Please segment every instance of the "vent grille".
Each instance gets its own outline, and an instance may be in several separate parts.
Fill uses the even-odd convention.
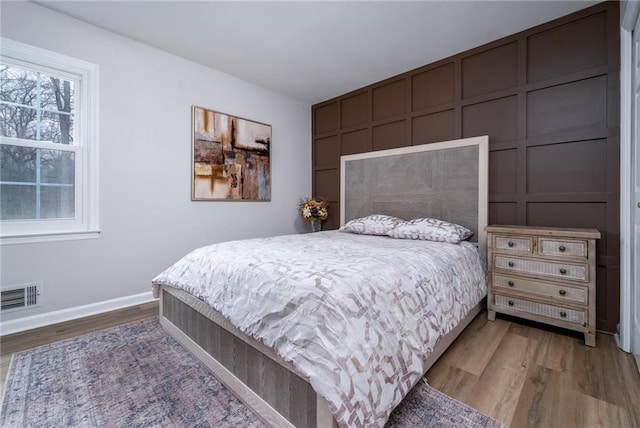
[[[26,309],[40,305],[42,282],[35,282],[33,283],[3,287],[1,291],[1,311],[6,312]]]

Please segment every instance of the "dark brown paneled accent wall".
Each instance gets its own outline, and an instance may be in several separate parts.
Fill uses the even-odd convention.
[[[313,193],[329,199],[332,211],[325,228],[337,228],[339,220],[339,160],[342,155],[483,135],[490,135],[489,223],[500,224],[596,228],[603,234],[597,245],[597,326],[601,331],[615,332],[619,314],[619,3],[605,2],[554,21],[357,90],[313,106]]]

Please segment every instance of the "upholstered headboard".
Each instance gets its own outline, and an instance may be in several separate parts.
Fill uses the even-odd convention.
[[[475,233],[470,241],[477,242],[482,254],[486,252],[486,232],[488,204],[488,136],[476,137],[345,156],[341,156],[341,184],[340,219],[341,225],[352,219],[376,213],[392,215],[406,220],[421,217],[433,217],[465,226]]]

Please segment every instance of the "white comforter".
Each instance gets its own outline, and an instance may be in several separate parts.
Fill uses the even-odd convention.
[[[394,408],[422,376],[423,362],[439,339],[451,330],[486,294],[486,277],[478,250],[471,243],[452,244],[359,235],[336,231],[220,243],[195,250],[153,279],[155,293],[159,284],[180,288],[201,299],[220,312],[242,331],[266,344],[308,378],[315,391],[329,402],[330,408],[340,426],[383,426]]]

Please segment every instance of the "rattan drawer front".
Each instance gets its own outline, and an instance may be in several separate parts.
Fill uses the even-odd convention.
[[[582,265],[563,263],[556,263],[533,259],[524,259],[499,255],[495,255],[494,262],[496,268],[532,274],[572,280],[588,281],[588,265]]]
[[[585,326],[587,317],[586,311],[576,310],[526,300],[502,295],[495,295],[495,304],[496,306],[529,313],[544,316],[550,318],[569,322]]]
[[[494,246],[496,249],[509,251],[526,252],[531,253],[533,250],[533,238],[527,237],[515,237],[501,236],[497,235],[499,236],[495,236],[494,242]]]
[[[556,240],[541,238],[539,238],[539,243],[538,250],[540,254],[547,255],[569,257],[576,257],[587,258],[587,241],[561,240]]]
[[[493,274],[493,286],[497,288],[503,288],[509,290],[515,290],[525,292],[544,297],[556,299],[560,302],[565,301],[575,302],[583,304],[588,304],[588,292],[586,287],[572,287],[556,284],[526,279],[519,277]]]

